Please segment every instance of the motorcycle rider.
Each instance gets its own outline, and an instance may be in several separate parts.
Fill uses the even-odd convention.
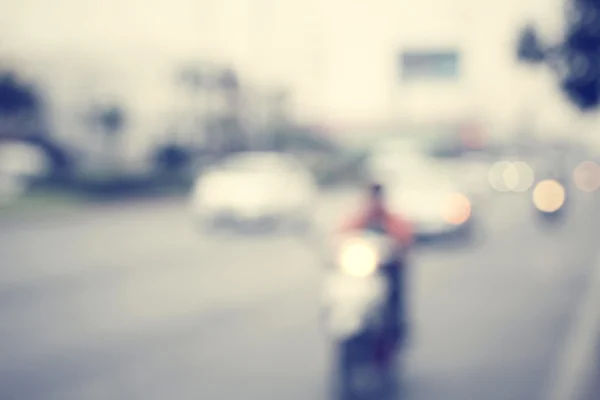
[[[413,233],[411,225],[404,218],[389,211],[385,203],[385,196],[383,184],[377,183],[371,183],[368,188],[366,209],[340,227],[343,232],[354,230],[373,230],[390,236],[396,241],[400,249],[405,250],[413,243]],[[392,315],[390,317],[394,347],[405,338],[407,333],[404,294],[406,271],[404,254],[399,254],[389,265],[383,266],[391,284],[390,303]]]

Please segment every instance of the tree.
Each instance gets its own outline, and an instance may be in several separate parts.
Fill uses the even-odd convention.
[[[537,34],[531,26],[525,26],[518,47],[518,56],[521,61],[532,63],[538,63],[543,62],[557,72],[560,87],[570,101],[584,112],[596,109],[600,102],[600,0],[567,0],[566,11],[566,30],[562,42],[555,45],[542,46],[537,38]],[[541,54],[537,51],[541,49]]]
[[[565,77],[560,84],[570,100],[574,103],[583,111],[595,109],[600,101],[600,0],[570,0],[566,10],[567,18],[567,27],[562,47],[562,56],[565,67]]]
[[[38,134],[39,130],[43,128],[43,110],[42,101],[36,87],[20,80],[14,72],[8,71],[0,72],[0,118],[3,121],[5,130],[8,122],[10,127],[9,130],[15,129],[19,132],[25,132],[31,134]]]
[[[519,38],[517,52],[517,59],[525,63],[534,64],[538,64],[544,61],[545,57],[544,50],[533,25],[528,24],[522,30]]]
[[[41,102],[35,88],[18,80],[14,73],[10,72],[0,73],[0,114],[4,115],[17,113],[23,111],[34,112],[38,111],[41,105]]]
[[[171,143],[170,143],[158,148],[154,155],[154,165],[162,171],[171,172],[179,172],[189,166],[192,160],[192,155],[189,149],[183,146]]]

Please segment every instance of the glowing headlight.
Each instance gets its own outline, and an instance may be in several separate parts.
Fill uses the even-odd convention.
[[[456,225],[461,225],[468,221],[471,215],[472,210],[471,204],[468,198],[460,193],[456,193],[450,197],[447,205],[444,211],[443,216],[445,221],[451,224]]]
[[[533,193],[533,202],[537,209],[543,212],[554,212],[561,208],[565,200],[565,189],[560,183],[554,180],[544,180],[537,184]]]
[[[372,248],[369,244],[360,240],[351,240],[343,244],[340,252],[339,265],[346,274],[357,277],[365,277],[370,275],[376,270],[380,260],[376,250]]]

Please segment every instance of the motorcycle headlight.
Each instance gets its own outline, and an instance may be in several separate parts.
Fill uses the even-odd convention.
[[[544,180],[537,184],[533,192],[533,203],[539,211],[550,213],[559,210],[563,205],[565,201],[565,190],[562,184],[555,180]]]
[[[448,201],[443,213],[444,220],[449,223],[455,225],[461,225],[468,221],[471,215],[472,209],[471,203],[469,199],[464,195],[460,193],[455,193],[449,197]]]
[[[343,244],[340,250],[339,261],[339,265],[342,270],[349,275],[356,277],[365,277],[370,275],[375,272],[380,260],[376,250],[366,242],[359,240],[350,240]]]

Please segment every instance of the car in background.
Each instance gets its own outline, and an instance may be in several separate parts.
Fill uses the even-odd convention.
[[[440,126],[438,127],[415,127],[405,128],[376,139],[374,144],[369,147],[366,164],[367,174],[371,176],[377,176],[380,172],[391,168],[395,170],[411,168],[414,160],[424,160],[429,169],[436,169],[449,180],[460,186],[467,191],[472,199],[479,201],[489,196],[492,191],[488,178],[488,174],[494,163],[494,157],[483,145],[475,147],[469,141],[465,142],[459,128],[450,126]]]
[[[480,201],[490,196],[492,189],[488,177],[489,172],[494,163],[494,157],[492,153],[490,143],[466,140],[460,127],[444,126],[431,129],[421,140],[423,144],[423,155],[429,158],[431,165],[440,170],[450,179],[467,191],[473,200]]]
[[[367,163],[367,173],[371,179],[381,182],[387,187],[389,209],[396,210],[410,220],[414,227],[416,236],[421,239],[438,238],[452,236],[470,239],[474,232],[479,204],[478,199],[479,193],[473,190],[473,184],[465,179],[458,179],[454,170],[450,171],[435,158],[438,154],[451,154],[450,150],[436,152],[437,145],[432,147],[428,142],[422,142],[411,137],[395,137],[376,144]]]
[[[237,231],[246,231],[287,229],[299,234],[307,233],[312,225],[312,217],[317,191],[316,185],[310,172],[293,157],[271,152],[248,152],[231,156],[217,165],[210,168],[197,179],[191,197],[192,213],[197,224],[205,231],[211,232],[225,227]]]
[[[473,200],[471,195],[458,184],[439,171],[424,163],[420,165],[414,164],[410,170],[405,170],[388,173],[387,178],[383,181],[387,188],[387,199],[390,209],[398,211],[412,223],[415,234],[418,239],[428,239],[448,237],[452,236],[467,239],[472,239],[475,231],[478,205]]]

